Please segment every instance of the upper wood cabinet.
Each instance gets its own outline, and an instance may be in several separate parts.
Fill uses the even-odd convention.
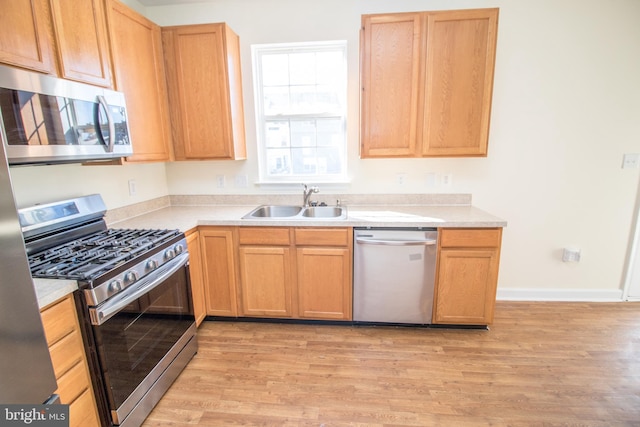
[[[48,0],[13,0],[4,2],[0,16],[0,62],[10,65],[47,73],[52,73],[55,69],[52,59],[51,46],[47,31],[50,22],[49,15],[49,5]]]
[[[417,138],[418,112],[422,83],[420,72],[422,45],[422,14],[418,13],[364,16],[361,43],[362,108],[361,113],[361,157],[392,157],[399,156],[408,157],[415,156],[417,152]]]
[[[361,49],[362,114],[361,131],[361,157],[486,156],[490,116],[498,16],[498,8],[375,15],[363,15],[362,20]]]
[[[241,79],[239,38],[225,23],[212,24],[164,27],[162,31],[172,122],[174,153],[176,160],[236,159],[246,159],[244,119]]]
[[[50,0],[52,21],[57,50],[57,54],[60,77],[106,87],[112,87],[109,56],[103,0]]]
[[[126,6],[117,0],[106,0],[108,30],[114,71],[115,89],[125,93],[129,125],[134,154],[125,160],[131,162],[171,161],[171,134],[160,27]]]

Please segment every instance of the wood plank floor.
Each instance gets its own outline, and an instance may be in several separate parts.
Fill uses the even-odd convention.
[[[199,329],[199,352],[146,420],[144,426],[457,426],[640,426],[640,303],[610,303],[498,302],[494,325],[488,330],[468,330],[302,325],[229,322],[205,322]]]

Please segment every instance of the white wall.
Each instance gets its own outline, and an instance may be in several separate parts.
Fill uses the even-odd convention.
[[[16,204],[20,208],[39,203],[44,203],[96,193],[101,194],[108,209],[116,208],[168,195],[165,167],[164,163],[134,165],[92,165],[86,166],[73,164],[67,165],[16,167],[12,167],[10,171]],[[134,195],[129,194],[129,180],[134,181],[136,191]]]
[[[507,220],[499,281],[501,288],[549,288],[617,291],[621,285],[638,180],[638,170],[620,169],[624,152],[640,152],[640,56],[637,51],[640,44],[640,3],[636,0],[490,1],[443,0],[439,1],[411,0],[216,0],[202,3],[147,8],[148,17],[162,25],[171,25],[225,21],[240,35],[249,159],[237,162],[174,163],[167,166],[169,193],[265,192],[270,190],[258,187],[234,188],[234,175],[247,174],[252,182],[257,181],[250,44],[341,39],[348,40],[349,74],[349,166],[352,182],[345,192],[364,193],[468,192],[473,195],[474,204]],[[367,13],[465,8],[500,7],[500,14],[492,116],[488,158],[476,159],[359,160],[358,155],[358,53],[360,14]],[[574,245],[582,249],[582,261],[576,264],[561,263],[561,248]],[[452,187],[427,186],[426,173],[453,174]],[[228,187],[217,190],[215,176],[225,174]],[[398,187],[395,178],[398,171],[409,174],[406,184]]]
[[[136,7],[161,26],[226,21],[241,37],[248,160],[232,162],[179,162],[166,164],[166,194],[259,193],[275,190],[252,185],[257,179],[250,44],[261,43],[347,39],[349,62],[349,95],[348,126],[350,185],[339,191],[355,193],[405,193],[438,192],[472,193],[475,205],[509,221],[504,233],[499,286],[503,292],[527,289],[576,291],[587,290],[597,295],[617,294],[622,283],[639,177],[638,169],[621,169],[622,153],[640,152],[640,60],[640,27],[636,22],[640,12],[638,0],[519,0],[217,0],[176,6]],[[473,159],[359,160],[358,155],[358,39],[361,14],[368,13],[467,8],[500,7],[500,13],[493,104],[488,158]],[[57,166],[55,170],[69,180],[65,192],[98,190],[116,206],[127,204],[126,177],[118,175],[118,183],[111,187],[102,183],[108,172],[84,182],[86,168]],[[29,191],[46,173],[12,172],[12,177],[17,177],[19,200],[31,198]],[[122,175],[152,176],[157,180],[162,172],[153,166],[129,166]],[[572,245],[582,249],[581,263],[561,263],[561,248]],[[427,186],[426,173],[452,173],[452,186]],[[234,188],[235,175],[248,175],[250,184],[248,188]],[[140,189],[142,200],[165,190],[161,186]],[[408,180],[402,187],[394,183],[397,172],[408,173]],[[216,187],[216,175],[226,175],[228,185],[221,190]]]

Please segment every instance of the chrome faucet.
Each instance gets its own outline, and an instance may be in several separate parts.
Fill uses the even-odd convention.
[[[317,193],[319,192],[319,188],[314,186],[315,187],[309,187],[305,184],[301,184],[303,185],[303,205],[305,208],[310,206],[309,203],[309,199],[312,193]]]

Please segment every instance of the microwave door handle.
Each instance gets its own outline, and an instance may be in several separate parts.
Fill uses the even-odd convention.
[[[105,98],[103,95],[98,95],[97,97],[99,105],[98,108],[102,107],[104,109],[109,129],[109,141],[107,142],[102,132],[99,121],[99,111],[96,117],[96,126],[98,130],[98,134],[100,139],[106,147],[106,152],[113,152],[114,148],[115,139],[115,127],[113,118],[110,112],[109,107]]]
[[[188,252],[180,255],[163,265],[149,275],[141,279],[139,283],[133,285],[131,289],[127,289],[116,295],[102,304],[96,307],[91,307],[89,311],[92,324],[97,326],[101,325],[118,313],[122,309],[161,284],[169,277],[185,265],[189,259]]]

